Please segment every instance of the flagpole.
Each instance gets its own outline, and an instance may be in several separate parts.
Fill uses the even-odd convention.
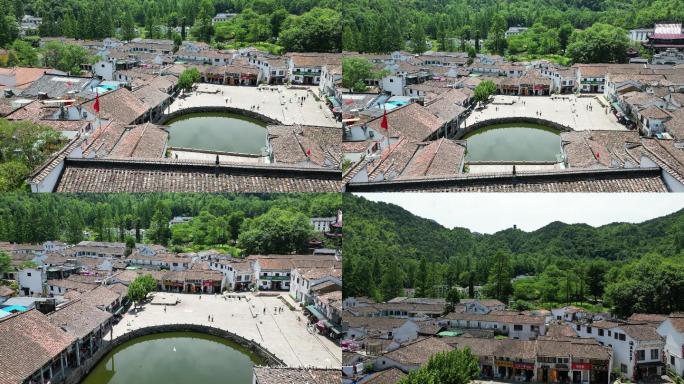
[[[390,138],[389,123],[387,122],[386,105],[387,104],[383,104],[384,111],[384,115],[385,121],[387,125],[387,137],[388,145],[388,149],[389,151],[391,147]]]

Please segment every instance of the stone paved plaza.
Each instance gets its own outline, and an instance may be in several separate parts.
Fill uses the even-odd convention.
[[[181,109],[197,107],[229,107],[247,110],[251,110],[278,121],[285,125],[291,125],[295,124],[334,127],[340,126],[322,98],[318,102],[312,94],[318,95],[318,87],[305,88],[300,86],[296,89],[283,86],[252,87],[244,86],[229,86],[209,84],[197,84],[197,90],[191,93],[186,97],[176,99],[166,112],[171,113]],[[298,97],[307,96],[302,106],[297,101]]]
[[[166,313],[163,305],[146,304],[136,312],[130,309],[113,329],[114,338],[132,330],[152,326],[168,324],[197,324],[219,328],[255,341],[284,362],[289,367],[312,367],[341,369],[341,348],[325,337],[307,329],[305,315],[299,310],[293,311],[278,297],[247,295],[247,299],[227,298],[217,295],[174,294],[180,300],[179,304],[166,306]],[[284,312],[276,314],[273,307],[282,307]],[[208,320],[209,315],[214,316],[214,323]]]
[[[543,96],[531,96],[525,97],[502,95],[496,95],[493,102],[488,104],[483,110],[474,110],[465,122],[467,126],[480,121],[505,117],[524,117],[535,118],[539,117],[536,113],[541,111],[541,118],[570,127],[575,130],[628,130],[625,126],[619,123],[611,111],[602,105],[595,96],[576,97],[575,95],[564,95],[547,97]],[[591,110],[587,110],[587,106],[591,106]]]

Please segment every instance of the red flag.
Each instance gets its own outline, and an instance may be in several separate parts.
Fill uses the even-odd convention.
[[[96,93],[96,98],[93,108],[94,106],[94,109],[98,114],[100,111],[99,94],[100,93]]]
[[[308,157],[312,156],[311,155],[311,148],[308,148],[306,151],[307,158]]]
[[[388,124],[386,111],[385,109],[383,116],[383,118],[380,125],[382,129],[388,130]]]
[[[600,154],[598,151],[596,154],[596,158],[599,159],[600,158]]]

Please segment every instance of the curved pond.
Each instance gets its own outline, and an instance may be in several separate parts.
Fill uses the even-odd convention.
[[[468,134],[462,139],[467,140],[467,161],[525,161],[556,162],[561,161],[560,136],[559,131],[546,126],[529,123],[511,123],[509,124],[497,124],[482,128]]]
[[[209,151],[252,154],[262,154],[262,150],[266,145],[267,135],[266,124],[258,120],[236,114],[217,112],[209,112],[205,113],[191,113],[180,116],[167,122],[169,134],[169,146],[175,148],[182,148]]]
[[[215,384],[230,382],[236,384],[252,384],[253,366],[266,364],[263,360],[236,343],[214,336],[191,332],[170,332],[143,336],[129,341],[113,349],[98,363],[81,384],[127,384],[158,383],[173,384],[192,383]]]

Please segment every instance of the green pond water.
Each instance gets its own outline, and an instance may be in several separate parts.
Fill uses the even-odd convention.
[[[169,134],[169,146],[177,148],[186,148],[211,151],[253,154],[261,154],[263,149],[266,145],[267,135],[266,124],[258,120],[235,114],[217,112],[219,113],[192,113],[181,116],[172,120],[167,123]]]
[[[475,131],[463,137],[467,142],[467,161],[560,161],[560,135],[557,130],[540,125],[525,123],[513,123],[509,124],[496,124]]]
[[[133,384],[154,383],[177,384],[197,383],[208,384],[251,384],[253,377],[253,366],[266,364],[263,360],[239,345],[219,337],[190,332],[171,332],[145,336],[131,340],[115,348],[100,361],[81,384]]]

